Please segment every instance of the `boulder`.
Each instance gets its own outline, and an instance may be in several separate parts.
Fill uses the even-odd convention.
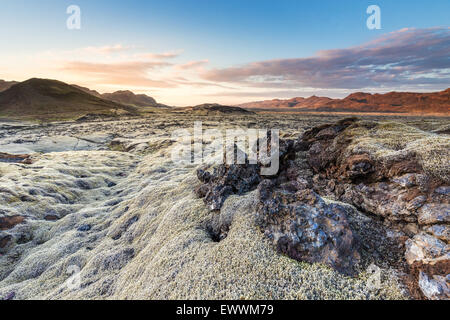
[[[445,276],[436,276],[436,275],[431,278],[428,277],[424,272],[420,272],[419,281],[419,285],[423,293],[428,299],[433,300],[450,300],[450,275]]]
[[[355,266],[359,261],[358,242],[354,236],[347,220],[347,208],[337,204],[327,204],[320,196],[310,189],[309,177],[299,177],[298,168],[303,168],[303,162],[296,163],[290,159],[294,156],[293,143],[288,141],[280,141],[280,169],[277,175],[269,177],[260,177],[260,169],[263,164],[249,164],[245,154],[245,164],[219,165],[214,168],[212,173],[202,169],[197,170],[197,177],[202,183],[194,190],[198,197],[203,198],[211,211],[220,210],[227,197],[233,194],[241,195],[256,188],[258,189],[259,204],[256,210],[256,221],[261,230],[280,252],[296,260],[325,264],[344,274],[353,275]],[[227,228],[213,226],[208,227],[218,242],[227,235]]]
[[[297,189],[291,185],[274,187],[270,181],[264,181],[258,187],[260,203],[258,209],[258,223],[265,234],[274,244],[279,251],[296,260],[329,265],[340,272],[349,275],[354,274],[354,266],[359,262],[360,258],[358,251],[358,242],[354,236],[347,220],[347,207],[337,204],[328,204],[311,189]]]

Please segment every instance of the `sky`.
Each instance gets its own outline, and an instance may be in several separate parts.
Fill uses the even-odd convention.
[[[102,93],[128,89],[134,92],[147,94],[166,104],[184,106],[208,102],[231,104],[267,99],[317,96],[343,97],[354,91],[376,92],[405,91],[428,92],[450,88],[450,0],[423,1],[411,0],[340,0],[307,1],[303,0],[229,0],[225,1],[211,0],[118,1],[90,0],[0,0],[0,79],[21,81],[34,77],[55,79],[88,87]],[[67,9],[71,4],[80,7],[80,29],[68,29],[67,24]],[[380,7],[380,29],[369,29],[366,22],[371,15],[365,11],[371,4]]]

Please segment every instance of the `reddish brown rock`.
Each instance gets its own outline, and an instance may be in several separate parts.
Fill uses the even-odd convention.
[[[54,221],[59,220],[59,217],[55,215],[47,215],[43,218],[47,221]]]
[[[5,153],[1,153],[0,151],[0,162],[19,162],[25,164],[31,164],[34,162],[33,161],[28,154],[20,154],[16,155]]]
[[[258,186],[260,202],[257,212],[258,223],[264,233],[274,244],[279,251],[296,260],[314,263],[322,263],[328,265],[342,273],[350,275],[355,273],[354,267],[359,263],[360,257],[358,250],[358,242],[354,236],[347,219],[347,208],[338,204],[326,204],[323,199],[310,189],[293,190],[284,186],[275,186],[267,179]]]
[[[450,112],[450,88],[444,91],[429,93],[393,92],[382,94],[373,94],[361,92],[353,93],[343,99],[331,99],[327,97],[319,97],[313,96],[308,98],[298,97],[286,100],[282,100],[278,99],[252,102],[241,104],[240,107],[247,108],[276,109],[282,108],[295,109],[300,111],[345,112],[367,112],[394,113],[431,114],[439,114],[447,116]]]
[[[16,216],[10,216],[0,217],[0,230],[6,230],[11,229],[18,224],[22,223],[25,219],[25,217],[18,215],[14,215]]]

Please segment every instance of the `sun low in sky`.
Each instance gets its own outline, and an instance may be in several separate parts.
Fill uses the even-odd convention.
[[[400,91],[437,91],[450,87],[450,0],[436,0],[431,4],[424,1],[366,1],[362,0],[344,1],[278,1],[254,0],[224,1],[212,0],[124,1],[46,0],[42,1],[2,0],[0,14],[0,79],[21,81],[33,77],[50,78],[95,89],[103,93],[124,89],[153,96],[161,103],[181,106],[209,102],[233,104],[255,100],[320,95],[336,98],[357,91],[375,92]],[[367,10],[374,5],[378,10]]]

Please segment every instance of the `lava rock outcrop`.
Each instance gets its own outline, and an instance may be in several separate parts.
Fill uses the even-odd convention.
[[[336,204],[326,204],[324,200],[310,188],[310,183],[305,179],[299,176],[302,165],[294,161],[294,142],[290,140],[281,140],[278,145],[280,158],[280,168],[278,174],[268,177],[260,175],[260,169],[264,164],[260,162],[251,165],[245,155],[245,164],[221,165],[214,167],[212,173],[201,169],[197,170],[197,177],[203,183],[194,190],[198,197],[203,198],[206,205],[213,211],[220,210],[226,198],[232,194],[240,195],[257,188],[259,200],[256,221],[261,230],[272,242],[280,252],[296,260],[321,263],[328,265],[341,272],[349,275],[354,274],[354,267],[359,262],[358,243],[357,239],[353,234],[346,217],[346,207]],[[214,241],[220,241],[226,234],[227,230],[212,232]]]
[[[385,224],[402,231],[411,238],[406,241],[406,260],[411,268],[411,272],[417,279],[422,293],[429,299],[450,299],[449,275],[450,271],[450,224],[449,184],[450,178],[448,163],[450,156],[450,138],[426,132],[400,124],[389,122],[385,123],[381,122],[362,121],[352,118],[314,128],[304,133],[296,143],[296,148],[305,152],[307,161],[313,171],[314,190],[322,195],[351,204],[362,211],[380,218]]]
[[[450,206],[449,201],[450,185],[450,137],[427,132],[400,123],[364,121],[353,118],[347,118],[332,124],[325,124],[308,130],[294,142],[289,140],[280,140],[280,170],[275,176],[261,177],[258,170],[261,164],[223,165],[216,167],[212,173],[199,169],[197,175],[202,184],[196,190],[197,196],[202,197],[211,210],[219,210],[229,194],[241,194],[258,188],[259,204],[257,208],[257,223],[265,234],[281,252],[296,260],[324,263],[343,273],[352,274],[360,259],[358,238],[348,222],[348,209],[339,202],[351,204],[368,216],[399,232],[401,241],[413,286],[410,291],[416,290],[418,294],[429,299],[450,299],[450,237]],[[338,203],[324,201],[323,196]]]
[[[259,205],[257,211],[257,218],[258,224],[267,236],[276,246],[279,251],[296,260],[327,264],[342,273],[350,275],[354,273],[354,266],[359,262],[358,243],[357,239],[354,235],[347,220],[347,208],[336,203],[328,204],[312,190],[303,188],[300,184],[292,184],[276,186],[269,180],[265,180],[258,185],[259,197]]]

